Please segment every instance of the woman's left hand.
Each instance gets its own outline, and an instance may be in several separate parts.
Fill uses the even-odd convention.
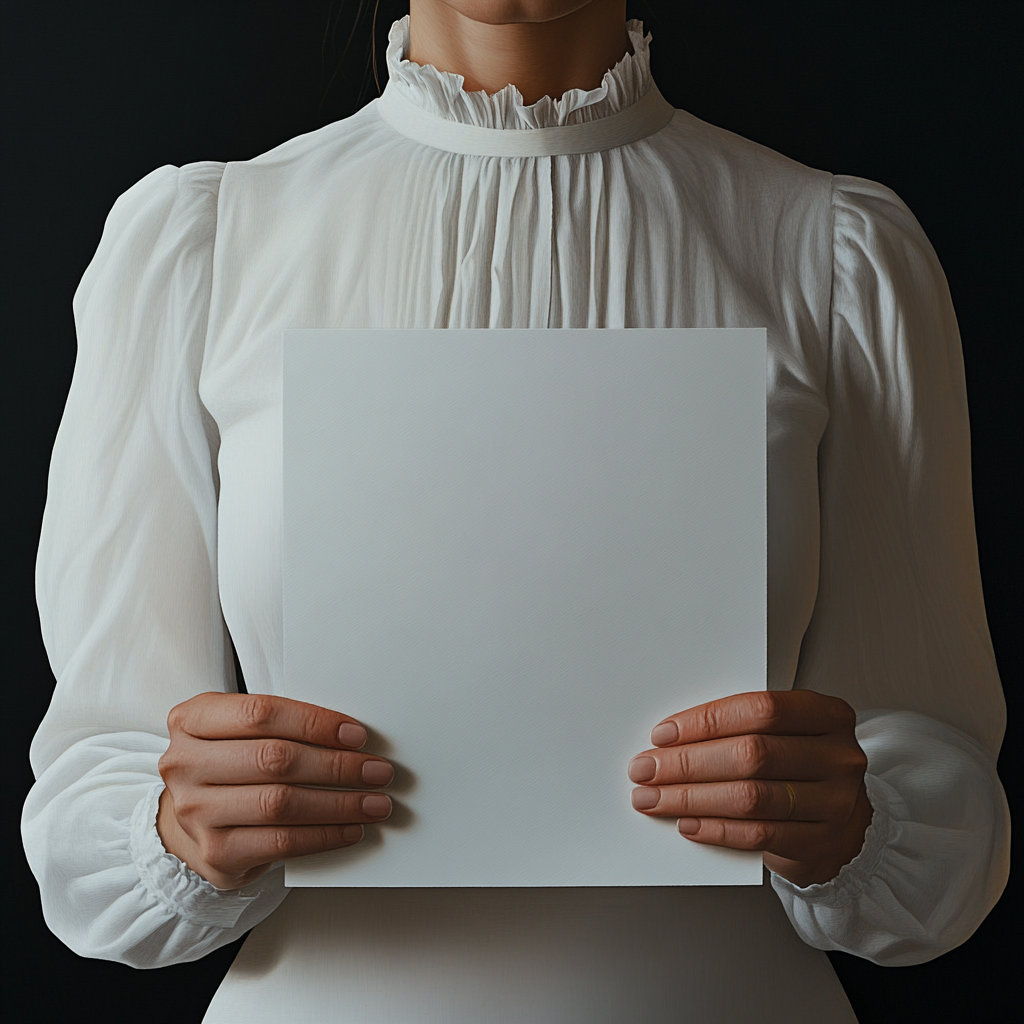
[[[632,792],[633,807],[646,815],[679,818],[679,832],[691,841],[738,849],[763,851],[765,866],[800,887],[831,881],[860,851],[873,813],[863,780],[868,759],[855,738],[855,711],[843,700],[808,690],[746,692],[717,700],[668,717],[651,731],[653,748],[634,757],[628,766],[631,781],[644,784]]]

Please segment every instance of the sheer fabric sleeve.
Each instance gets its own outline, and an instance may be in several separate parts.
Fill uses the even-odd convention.
[[[149,968],[191,960],[239,936],[272,911],[285,896],[280,869],[237,893],[220,893],[163,849],[154,825],[161,783],[156,765],[168,742],[166,719],[170,707],[202,691],[236,689],[231,646],[220,608],[217,579],[217,428],[197,396],[207,321],[221,164],[203,163],[155,170],[118,198],[108,217],[97,250],[73,299],[79,349],[72,383],[54,447],[36,566],[36,592],[43,638],[56,681],[52,702],[31,746],[31,760],[36,780],[25,805],[22,827],[27,858],[39,883],[47,925],[76,953]]]
[[[929,960],[967,940],[997,901],[1008,877],[1009,815],[995,764],[1005,725],[1005,707],[986,621],[974,529],[966,389],[958,329],[943,271],[921,227],[898,197],[881,185],[853,177],[834,180],[835,251],[828,389],[829,421],[819,452],[821,535],[819,591],[794,684],[845,698],[858,712],[858,737],[868,757],[867,788],[875,813],[862,851],[832,882],[800,889],[775,874],[771,880],[799,934],[817,948],[844,950],[890,966]]]

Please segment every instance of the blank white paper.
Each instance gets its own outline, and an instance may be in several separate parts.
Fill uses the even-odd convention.
[[[765,329],[648,329],[446,330],[290,330],[283,337],[284,504],[283,575],[285,694],[352,715],[372,730],[366,750],[389,758],[399,771],[390,792],[396,812],[354,847],[287,862],[288,886],[580,886],[762,884],[761,855],[692,844],[677,833],[674,819],[650,819],[631,809],[627,762],[650,745],[649,730],[668,714],[730,694],[764,688],[766,680],[766,554]]]

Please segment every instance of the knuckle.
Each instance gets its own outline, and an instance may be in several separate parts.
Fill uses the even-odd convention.
[[[772,837],[772,828],[767,822],[753,822],[748,826],[747,831],[748,841],[751,849],[760,850],[767,848],[771,841]]]
[[[180,785],[189,778],[193,769],[192,761],[179,749],[173,743],[158,760],[158,772],[166,785],[169,789],[173,785]]]
[[[172,708],[168,714],[167,719],[168,731],[172,733],[184,730],[184,724],[187,719],[189,711],[187,702],[176,705]]]
[[[320,736],[329,734],[336,735],[336,726],[332,728],[335,716],[333,712],[318,706],[310,706],[304,717],[303,727],[309,736]]]
[[[765,805],[765,788],[763,784],[755,780],[744,780],[737,784],[736,800],[739,811],[742,815],[752,817],[758,815]]]
[[[699,730],[702,735],[713,735],[717,732],[719,723],[719,717],[714,703],[708,703],[697,709],[697,714]]]
[[[247,728],[256,728],[268,725],[274,716],[274,700],[270,695],[262,694],[251,694],[245,696],[239,704],[238,712],[240,724]]]
[[[707,834],[708,838],[712,843],[720,845],[725,843],[727,837],[724,823],[720,821],[710,821],[702,824],[701,831],[707,830]]]
[[[256,767],[260,773],[270,777],[282,777],[287,775],[291,770],[294,764],[295,758],[293,751],[285,741],[275,740],[270,740],[257,745],[255,752]]]
[[[294,855],[296,845],[294,835],[291,830],[284,828],[274,828],[270,834],[269,839],[269,845],[275,859],[284,859]]]
[[[291,807],[292,800],[291,787],[278,785],[261,786],[258,796],[258,808],[261,820],[269,822],[279,822],[285,819]]]
[[[201,825],[204,814],[204,805],[187,791],[184,793],[175,795],[173,803],[175,817],[186,831],[198,831],[204,834],[207,830]]]
[[[851,730],[856,724],[856,711],[849,703],[840,698],[835,698],[835,710],[836,718],[840,725]]]
[[[753,715],[766,727],[772,727],[779,724],[783,709],[783,698],[775,691],[766,690],[757,692],[752,696],[751,703]]]
[[[842,777],[851,779],[860,780],[866,772],[868,765],[867,754],[857,745],[851,745],[842,749],[837,758],[838,774]]]
[[[329,826],[325,825],[320,827],[319,836],[319,844],[322,849],[333,849],[337,848],[343,844],[343,828],[339,826]]]
[[[338,785],[344,785],[348,780],[349,769],[351,761],[351,757],[348,753],[340,751],[330,756],[328,766],[333,784]]]
[[[168,713],[167,724],[170,732],[190,733],[209,708],[211,701],[223,695],[215,692],[204,692],[196,695],[174,706]]]
[[[745,775],[758,775],[766,766],[768,755],[766,744],[761,736],[754,734],[748,734],[740,738],[737,744],[736,755],[739,769]]]
[[[158,760],[158,772],[164,780],[166,785],[169,777],[174,775],[178,766],[176,753],[172,748],[168,748]]]
[[[194,841],[203,860],[208,864],[220,870],[225,866],[227,858],[227,841],[225,836],[218,831],[203,829]]]

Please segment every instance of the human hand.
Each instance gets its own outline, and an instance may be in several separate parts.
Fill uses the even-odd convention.
[[[386,759],[357,752],[367,739],[366,729],[351,717],[317,706],[277,696],[208,692],[173,707],[168,717],[170,743],[158,766],[166,787],[161,795],[156,827],[165,848],[218,889],[236,889],[254,881],[276,861],[355,844],[363,837],[362,823],[381,821],[391,813],[391,799],[382,793],[343,792],[302,788],[306,786],[361,787],[388,785],[395,771]]]
[[[801,887],[829,881],[860,852],[873,813],[863,780],[868,760],[854,735],[855,711],[843,700],[808,690],[747,692],[704,704],[664,719],[650,734],[655,747],[633,758],[628,768],[631,781],[645,784],[632,791],[633,808],[647,815],[679,818],[679,832],[691,841],[737,849],[763,851],[766,867]]]

